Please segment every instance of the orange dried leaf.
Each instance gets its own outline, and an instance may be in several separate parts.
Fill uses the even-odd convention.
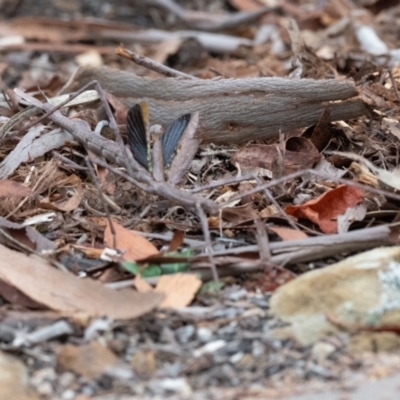
[[[255,0],[229,0],[229,2],[232,6],[238,10],[243,11],[254,11],[258,10],[261,6],[262,5]]]
[[[190,304],[201,285],[201,281],[195,274],[184,274],[180,273],[178,274],[161,276],[154,291],[166,294],[164,300],[159,307],[162,308],[179,308],[188,306]]]
[[[34,194],[31,189],[22,185],[21,183],[10,180],[0,180],[0,198],[5,197],[28,197],[33,195]]]
[[[299,230],[292,229],[292,228],[268,226],[268,229],[271,230],[277,234],[282,240],[286,241],[303,239],[307,239],[308,235],[303,232]]]
[[[151,292],[153,291],[153,287],[151,285],[141,278],[140,274],[137,274],[134,280],[136,289],[140,292],[143,293]]]
[[[318,225],[324,233],[337,233],[337,224],[336,217],[345,213],[347,209],[360,203],[363,199],[363,193],[361,189],[345,185],[341,185],[336,188],[325,193],[315,199],[298,206],[288,206],[285,210],[287,214],[300,218],[308,219]]]
[[[82,183],[79,177],[75,175],[70,175],[62,187],[69,189],[68,192],[75,191],[71,197],[66,196],[61,200],[56,201],[58,202],[51,202],[47,199],[39,203],[39,207],[43,209],[48,209],[58,211],[62,211],[67,212],[75,210],[79,205],[81,201],[83,196],[83,192]]]
[[[114,221],[113,222],[113,226],[115,230],[116,234],[116,245],[117,249],[126,251],[125,252],[122,257],[125,260],[130,261],[134,261],[138,260],[143,259],[152,255],[158,254],[159,252],[155,246],[145,238],[123,227]],[[104,233],[104,242],[108,247],[112,247],[113,243],[113,237],[108,222],[106,229]]]
[[[104,316],[117,319],[127,319],[139,317],[155,308],[164,297],[159,293],[140,293],[127,289],[117,291],[105,287],[98,282],[88,279],[81,279],[70,273],[63,272],[50,265],[44,260],[34,256],[30,256],[11,250],[4,246],[0,245],[0,279],[13,286],[34,300],[54,310],[70,314],[83,312],[93,317]]]

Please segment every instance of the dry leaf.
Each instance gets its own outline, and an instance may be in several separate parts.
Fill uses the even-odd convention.
[[[0,216],[0,228],[4,231],[10,236],[18,242],[23,244],[27,247],[36,251],[53,250],[57,248],[57,245],[42,235],[35,229],[29,226],[25,226],[14,222],[11,222],[4,218]],[[16,244],[14,244],[0,232],[0,243],[4,244],[8,246],[12,246]]]
[[[8,284],[0,279],[0,294],[2,298],[6,299],[9,303],[31,309],[46,309],[48,308],[39,303],[33,300],[17,289],[15,287]]]
[[[156,371],[157,367],[157,361],[156,354],[154,350],[147,349],[145,350],[140,350],[135,353],[132,358],[131,363],[132,368],[135,373],[139,378],[144,379],[151,377]]]
[[[47,199],[39,203],[39,207],[44,209],[48,209],[56,211],[62,211],[67,212],[75,210],[79,205],[82,199],[83,194],[82,183],[79,177],[75,175],[70,175],[66,181],[63,186],[65,188],[65,192],[74,192],[69,198],[66,194],[63,199],[56,202],[51,202]]]
[[[284,174],[289,174],[302,169],[311,168],[320,158],[320,154],[311,141],[305,138],[297,137],[292,137],[287,139],[284,146],[284,150],[276,144],[272,145],[255,144],[246,146],[241,149],[231,158],[230,162],[234,165],[238,164],[241,170],[246,171],[253,171],[257,169],[273,171],[276,167],[277,163],[283,155]]]
[[[5,197],[28,197],[33,195],[34,194],[31,189],[22,185],[21,183],[10,180],[0,180],[0,198]]]
[[[180,230],[175,230],[174,233],[169,245],[168,250],[168,252],[173,252],[175,251],[182,245],[184,240],[185,232]]]
[[[268,229],[276,233],[282,240],[287,241],[295,240],[304,239],[308,238],[308,235],[303,232],[302,231],[284,227],[268,226]]]
[[[326,192],[317,198],[298,206],[288,206],[285,210],[287,214],[292,215],[298,218],[305,218],[317,224],[324,233],[337,233],[338,225],[335,219],[340,215],[344,214],[349,207],[353,207],[358,204],[363,200],[363,191],[357,188],[345,185],[341,185],[334,189]]]
[[[188,306],[190,304],[201,285],[201,281],[195,274],[185,274],[180,273],[172,275],[165,275],[161,276],[153,292],[162,292],[165,296],[164,301],[158,306],[161,308],[179,308]],[[137,289],[141,292],[147,292],[152,289],[147,283],[140,278],[136,277],[135,282]]]
[[[122,257],[125,260],[130,261],[134,261],[146,258],[146,257],[160,253],[155,246],[145,238],[123,227],[114,221],[113,222],[113,226],[115,230],[116,238],[116,245],[117,249],[126,251],[125,252]],[[108,223],[106,229],[104,233],[104,242],[108,247],[112,247],[113,243],[113,237]]]
[[[397,190],[400,190],[400,168],[397,167],[391,171],[388,171],[377,167],[369,161],[363,157],[353,153],[331,152],[334,154],[346,157],[355,161],[359,162],[369,169],[381,182],[390,187]]]
[[[261,6],[256,0],[229,0],[230,5],[240,11],[254,11],[258,10]]]
[[[152,292],[153,291],[153,287],[151,285],[141,278],[140,274],[137,274],[134,280],[135,286],[138,291],[142,293]]]
[[[338,233],[340,234],[348,232],[350,226],[352,222],[357,221],[362,221],[365,217],[367,212],[367,208],[365,204],[360,204],[356,206],[348,208],[344,214],[337,217],[338,227]]]
[[[331,117],[330,108],[331,107],[327,106],[324,111],[318,123],[315,127],[312,133],[310,140],[318,151],[323,151],[330,141],[333,133],[333,131],[330,126]]]
[[[2,351],[0,351],[0,400],[39,400],[39,396],[28,386],[29,381],[27,368],[22,361],[17,358]]]
[[[85,257],[93,259],[100,259],[104,251],[104,248],[100,248],[94,247],[87,245],[82,245],[72,244],[65,247],[66,252],[70,246],[71,247],[83,253],[84,253]]]
[[[93,380],[98,378],[106,372],[108,368],[118,365],[118,360],[115,354],[110,350],[97,342],[91,342],[91,343],[80,346],[69,344],[63,346],[57,357],[57,362],[58,366],[61,370],[72,371],[90,380]]]
[[[8,249],[0,244],[0,278],[10,285],[12,285],[31,298],[47,306],[52,309],[67,313],[85,312],[93,317],[103,315],[117,319],[126,319],[135,318],[148,312],[155,308],[164,297],[159,293],[138,293],[128,289],[117,291],[107,288],[98,282],[88,279],[80,279],[72,274],[63,272],[50,265],[43,259],[34,256],[30,256]]]
[[[252,221],[258,218],[258,213],[253,207],[253,203],[249,203],[241,206],[233,207],[224,207],[222,210],[222,218],[234,226],[247,222]]]
[[[199,289],[202,283],[200,279],[195,274],[184,274],[180,273],[178,274],[161,276],[157,284],[155,291],[160,292],[165,294],[164,301],[160,304],[159,308],[180,308],[188,306],[192,301],[195,295]]]

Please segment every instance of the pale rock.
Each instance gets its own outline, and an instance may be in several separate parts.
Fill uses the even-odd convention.
[[[39,400],[38,396],[29,386],[29,380],[27,370],[24,364],[20,360],[1,351],[0,352],[0,400]]]
[[[374,327],[395,326],[400,324],[400,246],[379,248],[353,256],[333,265],[320,269],[308,272],[278,288],[271,298],[270,303],[270,313],[290,325],[272,330],[267,335],[276,338],[294,338],[304,345],[309,345],[316,342],[324,336],[337,333],[340,329],[338,324],[350,330],[365,327]],[[328,318],[336,322],[331,323]]]
[[[311,352],[313,358],[316,362],[321,363],[327,359],[336,349],[336,347],[330,343],[322,342],[318,342],[313,345]]]

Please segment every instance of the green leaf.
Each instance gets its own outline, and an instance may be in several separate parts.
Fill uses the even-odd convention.
[[[121,266],[129,272],[135,275],[137,274],[139,270],[139,266],[137,263],[129,261],[122,261],[121,264]]]
[[[218,293],[218,291],[224,287],[226,283],[222,282],[217,283],[214,281],[209,281],[211,282],[204,283],[199,290],[198,294],[207,294],[212,295]]]
[[[181,272],[188,270],[189,264],[188,262],[183,262],[181,263],[173,263],[161,264],[160,267],[163,273],[166,274],[171,274]]]
[[[162,271],[159,265],[151,264],[142,270],[140,274],[141,277],[144,278],[152,277],[162,275]],[[127,261],[123,261],[121,264],[123,268],[127,270],[129,272],[135,275],[137,275],[140,270],[140,265],[134,262]]]
[[[159,265],[151,264],[142,271],[140,275],[143,278],[148,278],[162,275],[162,270]]]

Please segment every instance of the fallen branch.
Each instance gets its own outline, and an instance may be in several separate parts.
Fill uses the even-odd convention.
[[[40,108],[45,112],[50,113],[49,118],[58,125],[67,131],[80,143],[97,155],[117,164],[127,169],[130,173],[129,180],[142,190],[150,194],[162,196],[175,202],[180,205],[196,209],[199,205],[212,214],[218,213],[218,205],[211,200],[206,199],[201,196],[192,194],[186,190],[182,190],[166,182],[159,182],[155,181],[150,173],[142,167],[132,158],[128,158],[124,156],[124,152],[120,145],[113,141],[105,139],[101,136],[94,133],[85,121],[78,119],[70,119],[61,114],[60,110],[55,110],[54,105],[50,103],[43,103],[19,89],[14,89],[15,93],[21,98],[33,105]],[[95,159],[91,161],[97,162]]]
[[[400,223],[394,223],[392,224],[352,231],[342,234],[327,235],[305,239],[269,243],[269,248],[272,255],[268,262],[278,265],[284,265],[293,264],[301,262],[311,262],[344,253],[360,251],[386,245],[390,245],[397,241]],[[264,270],[266,264],[259,260],[255,260],[247,258],[242,258],[240,254],[246,254],[259,251],[259,245],[252,245],[218,252],[214,252],[214,262],[218,268],[219,277],[238,275],[245,273],[260,272]],[[208,280],[212,279],[210,270],[204,269],[210,266],[205,255],[196,256],[191,259],[191,272],[195,272],[200,275],[203,280]]]
[[[349,81],[303,79],[299,80],[279,78],[263,78],[192,80],[176,78],[159,78],[155,79],[140,77],[128,72],[110,69],[105,68],[86,69],[77,74],[76,83],[83,85],[94,79],[98,80],[103,88],[118,97],[129,106],[144,100],[149,103],[151,123],[168,124],[183,114],[198,111],[200,115],[199,139],[204,143],[211,142],[218,144],[239,143],[259,139],[272,139],[277,137],[280,131],[284,132],[292,129],[304,127],[317,123],[328,103],[331,110],[331,120],[345,120],[358,117],[368,112],[368,107],[361,99],[357,98],[358,92],[354,85]]]

